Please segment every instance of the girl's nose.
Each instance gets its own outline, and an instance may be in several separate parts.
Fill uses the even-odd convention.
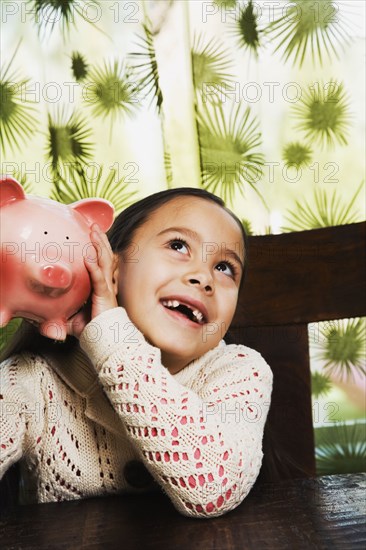
[[[204,290],[208,294],[212,294],[214,290],[214,283],[211,274],[208,269],[203,271],[191,272],[186,274],[185,278],[188,285],[196,286]]]

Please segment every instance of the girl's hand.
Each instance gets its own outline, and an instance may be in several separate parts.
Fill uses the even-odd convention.
[[[118,302],[116,297],[118,289],[117,283],[118,275],[118,267],[117,258],[112,251],[107,236],[102,232],[97,224],[93,224],[90,236],[93,247],[88,247],[88,256],[83,259],[90,276],[92,288],[92,292],[87,304],[77,313],[69,319],[68,326],[68,333],[78,338],[88,322],[101,313],[112,308],[118,307]]]

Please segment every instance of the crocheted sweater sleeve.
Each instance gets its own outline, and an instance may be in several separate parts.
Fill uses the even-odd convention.
[[[236,507],[246,496],[256,480],[262,462],[262,437],[272,389],[272,373],[260,354],[243,346],[222,346],[207,354],[207,361],[194,377],[192,388],[180,384],[161,363],[160,350],[147,343],[142,334],[134,327],[123,308],[116,308],[100,315],[87,325],[81,336],[80,343],[98,371],[100,380],[115,410],[124,422],[130,437],[139,451],[144,464],[167,494],[178,511],[184,515],[195,517],[213,517],[221,515]]]
[[[41,391],[39,378],[30,363],[26,368],[19,368],[19,364],[24,363],[24,356],[15,356],[1,364],[0,377],[0,480],[11,465],[19,460],[40,442],[44,423],[43,411],[45,402]]]

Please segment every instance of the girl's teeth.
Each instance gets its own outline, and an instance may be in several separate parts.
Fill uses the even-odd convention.
[[[193,314],[197,319],[200,323],[202,321],[203,317],[202,313],[201,312],[197,310],[193,310]]]
[[[177,308],[180,304],[180,302],[176,300],[166,300],[162,302],[164,306],[169,307]],[[192,312],[195,317],[198,321],[200,324],[203,320],[203,316],[202,313],[198,310],[193,310]]]
[[[179,306],[179,302],[176,300],[166,300],[168,301],[163,301],[163,305],[169,307],[173,307],[175,308]]]

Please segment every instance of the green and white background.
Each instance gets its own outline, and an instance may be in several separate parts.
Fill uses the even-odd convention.
[[[68,202],[87,196],[102,196],[112,201],[118,212],[137,199],[168,187],[189,186],[205,187],[221,196],[243,221],[248,232],[256,235],[294,231],[357,222],[365,219],[365,2],[361,0],[236,0],[159,0],[155,1],[103,0],[2,0],[1,5],[1,59],[0,88],[2,108],[0,118],[1,172],[15,175],[29,192]],[[312,368],[313,412],[318,473],[361,471],[365,469],[365,319],[350,319],[309,325]],[[16,320],[3,331],[0,342],[4,343],[17,325]]]

